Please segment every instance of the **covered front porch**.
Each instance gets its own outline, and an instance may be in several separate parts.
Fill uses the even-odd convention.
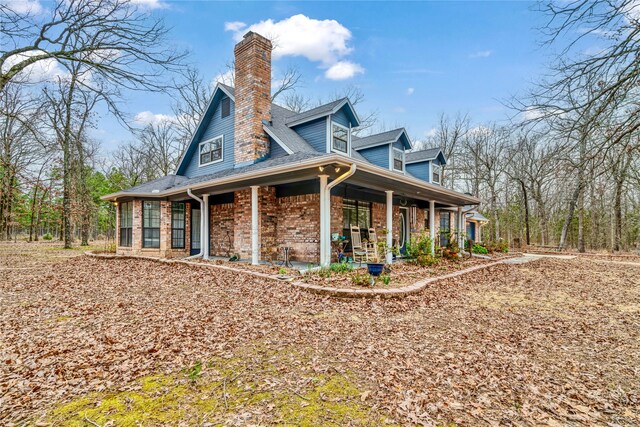
[[[354,222],[364,228],[391,230],[386,236],[388,246],[403,247],[413,234],[428,229],[433,241],[437,240],[440,209],[453,207],[457,209],[452,228],[463,228],[462,206],[476,200],[398,172],[382,171],[378,167],[352,162],[313,159],[278,171],[270,170],[226,176],[199,182],[186,182],[180,188],[172,189],[158,198],[147,195],[127,194],[118,197],[118,203],[131,211],[118,209],[118,228],[125,237],[119,239],[118,252],[173,257],[199,256],[205,259],[216,257],[247,259],[253,264],[283,260],[286,247],[293,262],[329,265],[336,256],[331,247],[331,234],[343,234]],[[389,253],[386,262],[394,262]]]

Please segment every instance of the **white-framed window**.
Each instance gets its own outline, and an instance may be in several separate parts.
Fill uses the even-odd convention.
[[[345,154],[349,154],[350,138],[350,129],[334,122],[331,122],[331,150],[334,151]]]
[[[432,177],[432,183],[441,184],[441,166],[433,163],[431,163]]]
[[[392,167],[394,171],[404,172],[404,155],[405,157],[404,151],[396,148],[392,148]]]
[[[214,138],[204,141],[199,144],[199,166],[203,166],[223,161],[223,149],[224,141],[223,134]]]

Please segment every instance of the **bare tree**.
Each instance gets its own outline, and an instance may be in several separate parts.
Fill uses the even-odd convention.
[[[0,23],[3,29],[3,42],[0,49],[0,90],[35,64],[42,61],[56,61],[65,69],[70,69],[73,64],[82,64],[85,69],[116,86],[140,89],[156,90],[165,87],[164,81],[168,71],[179,71],[185,54],[172,48],[166,39],[168,30],[160,20],[145,12],[136,3],[129,0],[56,0],[49,12],[43,15],[22,14],[13,9],[12,2],[0,4]]]

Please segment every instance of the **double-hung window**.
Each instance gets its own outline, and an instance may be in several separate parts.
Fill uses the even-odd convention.
[[[441,166],[433,163],[431,163],[432,173],[432,183],[441,184]]]
[[[132,220],[133,202],[125,202],[120,204],[120,208],[119,241],[119,245],[125,247],[132,247]]]
[[[393,153],[393,170],[396,171],[404,172],[404,152],[401,150],[394,148],[392,149]]]
[[[224,139],[222,135],[205,141],[204,141],[199,144],[199,165],[202,166],[222,161],[223,159],[223,145]]]
[[[143,248],[160,248],[160,201],[143,201],[143,226],[142,230],[143,238]]]
[[[185,202],[172,202],[172,249],[185,249],[185,227],[186,221],[185,206]]]
[[[364,230],[368,230],[371,226],[371,203],[367,202],[348,199],[343,199],[343,226],[344,230],[350,230],[351,225],[355,225]]]
[[[332,139],[331,146],[332,150],[348,154],[349,138],[349,128],[343,126],[332,122]]]

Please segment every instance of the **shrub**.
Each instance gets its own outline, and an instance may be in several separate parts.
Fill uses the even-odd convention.
[[[429,234],[425,229],[419,234],[411,237],[406,247],[406,257],[417,259],[424,256],[431,256],[433,255],[431,250],[432,240]]]
[[[382,279],[383,284],[388,286],[389,285],[391,280],[391,276],[388,274],[382,274],[380,277],[381,281]]]
[[[339,273],[345,273],[350,271],[353,269],[351,265],[345,262],[340,262],[342,263],[333,263],[330,265],[330,269],[332,272]]]
[[[370,286],[371,284],[371,278],[369,274],[365,273],[356,272],[352,275],[351,279],[352,283],[357,286]]]
[[[44,240],[48,240],[49,241],[53,239],[53,237],[51,233],[47,233],[42,236],[43,241]]]
[[[428,254],[426,255],[421,255],[416,258],[416,263],[420,265],[421,266],[433,266],[438,264],[440,260],[436,257]]]
[[[472,252],[478,254],[488,254],[488,252],[489,252],[487,248],[481,244],[477,243],[475,243],[472,249]]]

